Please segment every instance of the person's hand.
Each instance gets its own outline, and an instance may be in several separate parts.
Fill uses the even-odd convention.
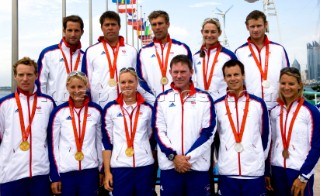
[[[113,177],[112,173],[105,173],[104,184],[104,188],[109,191],[113,191]]]
[[[268,176],[265,177],[266,189],[269,191],[274,191],[274,190],[271,184],[271,178]]]
[[[304,191],[306,187],[307,183],[305,183],[301,182],[297,177],[293,183],[291,190],[291,194],[294,196],[304,196]]]
[[[55,182],[51,183],[51,189],[53,194],[61,194],[61,182],[59,181],[60,182]]]
[[[178,155],[176,155],[173,161],[175,168],[176,171],[180,173],[184,173],[190,170],[192,166],[188,161],[190,160],[190,156]]]

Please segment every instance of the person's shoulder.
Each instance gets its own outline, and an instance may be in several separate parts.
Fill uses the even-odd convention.
[[[11,99],[15,97],[14,94],[15,93],[10,93],[12,94],[9,94],[1,98],[0,99],[0,105],[1,105],[6,101]]]
[[[248,42],[245,42],[245,43],[236,48],[235,53],[236,53],[240,50],[246,48],[248,46]]]
[[[53,44],[55,45],[51,45],[45,48],[41,51],[41,54],[44,54],[55,50],[59,49],[59,48],[58,44]]]

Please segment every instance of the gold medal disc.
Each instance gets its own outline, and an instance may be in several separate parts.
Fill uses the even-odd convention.
[[[162,85],[164,85],[168,84],[168,79],[165,75],[164,77],[162,77],[160,82],[161,82]]]
[[[128,157],[132,157],[134,155],[134,151],[132,147],[128,147],[125,151],[125,153]]]
[[[112,79],[109,79],[108,84],[111,88],[112,87],[116,86],[116,80],[114,78],[110,78]]]
[[[22,151],[26,151],[29,150],[30,146],[29,142],[27,141],[23,141],[22,143],[21,141],[20,148]]]
[[[284,149],[282,152],[282,156],[286,159],[290,158],[289,157],[289,153],[288,149]]]
[[[80,161],[84,159],[84,154],[80,151],[75,154],[75,159],[78,161]]]

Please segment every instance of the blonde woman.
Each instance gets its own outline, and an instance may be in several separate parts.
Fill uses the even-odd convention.
[[[97,194],[99,183],[99,168],[102,164],[101,120],[101,107],[90,100],[86,93],[88,86],[88,80],[84,73],[76,71],[70,73],[67,78],[66,86],[70,96],[68,101],[60,105],[52,112],[49,122],[49,142],[50,177],[52,181],[51,188],[53,193],[68,196],[93,196]]]
[[[209,92],[213,99],[216,100],[226,94],[227,85],[224,80],[222,69],[224,63],[231,59],[237,59],[234,53],[222,46],[219,41],[219,38],[222,33],[219,20],[214,18],[208,18],[203,21],[201,32],[203,39],[203,43],[199,51],[193,55],[193,64],[195,71],[194,78],[196,82],[196,87]]]
[[[150,140],[152,136],[151,122],[152,110],[151,106],[145,102],[141,94],[137,92],[138,78],[133,67],[120,69],[119,80],[121,93],[117,99],[107,104],[103,112],[103,141],[104,149],[103,154],[105,178],[104,182],[104,186],[108,191],[112,191],[113,196],[120,196],[125,195],[127,196],[133,195],[153,196],[154,181],[153,179],[154,161],[151,148]]]
[[[276,195],[304,195],[306,196],[313,195],[314,171],[315,166],[319,158],[320,150],[320,116],[317,108],[302,98],[303,90],[303,85],[300,73],[298,69],[290,67],[291,68],[283,68],[280,73],[279,94],[278,105],[273,108],[270,113],[271,128],[272,134],[272,144],[270,156],[271,158],[271,165],[273,185],[271,188],[270,178],[267,178],[267,188],[270,190],[274,189]]]

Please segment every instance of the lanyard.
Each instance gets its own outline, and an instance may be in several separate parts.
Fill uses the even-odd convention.
[[[160,67],[162,78],[167,78],[166,77],[166,74],[168,65],[169,57],[172,44],[172,40],[170,40],[169,43],[166,55],[164,64],[163,65],[163,61],[162,61],[158,52],[156,48],[156,46],[154,46],[155,48],[157,58],[159,67]],[[167,83],[167,80],[167,79],[165,79],[166,81],[162,83],[163,87],[165,83]]]
[[[209,60],[209,54],[208,57],[208,61],[206,65],[205,58],[204,56],[203,59],[203,76],[204,86],[204,90],[208,91],[211,84],[212,79],[214,71],[215,65],[217,62],[219,54],[221,50],[221,47],[218,47],[215,54],[214,59],[214,60],[210,69],[210,72],[208,80],[207,81],[207,77],[208,71],[207,73],[209,66],[208,68]]]
[[[128,148],[133,148],[134,139],[137,128],[138,119],[140,111],[140,105],[139,105],[135,114],[133,128],[132,125],[132,119],[134,111],[134,109],[129,116],[130,120],[131,127],[130,125],[130,127],[131,139],[130,136],[126,119],[125,116],[124,109],[122,106],[121,109],[123,117],[124,124],[126,137],[127,145]],[[126,113],[128,113],[127,110]]]
[[[283,106],[281,106],[280,117],[280,126],[282,141],[284,149],[288,150],[291,138],[291,136],[293,128],[294,123],[298,113],[301,107],[304,102],[304,100],[305,99],[301,98],[297,107],[295,111],[294,112],[293,116],[291,120],[288,132],[288,136],[286,139],[286,128],[288,117],[289,111],[287,112],[285,121],[285,125],[283,127]],[[291,109],[291,106],[290,107]]]
[[[72,123],[73,128],[74,136],[76,142],[77,152],[81,152],[82,150],[83,143],[86,129],[86,125],[88,113],[88,105],[89,104],[85,103],[85,108],[84,117],[82,127],[83,128],[79,127],[80,130],[78,131],[81,132],[80,138],[79,138],[75,121],[74,112],[74,108],[71,104],[71,101],[69,101],[69,107]],[[80,115],[79,113],[79,117],[80,119]]]
[[[70,73],[72,70],[72,64],[71,65],[71,71],[70,71],[67,59],[64,53],[60,44],[58,44],[58,46],[63,56],[63,58],[65,65],[67,73],[67,74],[71,74]],[[80,60],[81,52],[79,51],[76,62],[74,69],[75,70],[79,69],[78,68],[78,67]],[[72,57],[70,62],[72,63],[72,62]]]
[[[258,68],[259,68],[260,73],[263,80],[267,80],[268,70],[269,53],[269,45],[267,42],[266,46],[265,61],[265,67],[264,72],[262,66],[262,65],[255,54],[255,52],[254,52],[252,47],[251,44],[250,40],[248,40],[248,45],[252,55]]]
[[[20,98],[18,93],[16,90],[15,95],[15,97],[18,109],[20,125],[21,129],[22,137],[22,141],[26,141],[28,138],[30,134],[31,130],[31,126],[33,119],[35,115],[37,103],[37,96],[38,95],[34,94],[34,99],[32,109],[31,116],[29,116],[29,124],[27,128],[27,130],[25,127],[23,113]]]
[[[236,143],[241,143],[242,139],[242,138],[244,131],[245,126],[248,113],[249,105],[249,95],[250,94],[246,93],[246,100],[244,112],[243,116],[240,130],[237,133],[234,122],[232,118],[228,102],[227,95],[225,99],[225,104],[229,121],[231,126]]]
[[[113,62],[112,64],[111,61],[110,55],[107,48],[106,43],[107,45],[106,41],[102,41],[103,46],[105,51],[108,62],[109,69],[110,73],[110,79],[114,79],[115,74],[117,67],[117,60],[119,49],[119,42],[117,43],[116,50],[114,53],[114,57]]]

